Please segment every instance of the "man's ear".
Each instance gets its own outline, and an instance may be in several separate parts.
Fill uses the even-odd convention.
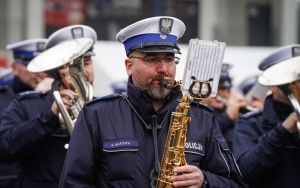
[[[128,57],[126,60],[125,58],[125,63],[126,71],[128,76],[131,76],[132,72],[132,62]]]

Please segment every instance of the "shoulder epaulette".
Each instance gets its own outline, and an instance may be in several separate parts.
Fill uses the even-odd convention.
[[[105,101],[114,99],[119,97],[119,95],[113,94],[109,94],[111,95],[107,95],[100,97],[96,98],[85,103],[84,106],[87,106],[95,103],[101,101]]]
[[[261,114],[262,112],[262,110],[257,110],[259,111],[254,111],[246,113],[240,116],[242,118],[247,119]]]
[[[16,98],[21,99],[27,98],[30,97],[39,96],[44,94],[47,92],[39,91],[24,91],[26,92],[22,92],[18,94],[17,94]]]
[[[196,105],[197,107],[197,105],[201,108],[203,108],[211,112],[215,111],[213,110],[214,109],[202,103],[194,101],[192,101],[191,104]]]

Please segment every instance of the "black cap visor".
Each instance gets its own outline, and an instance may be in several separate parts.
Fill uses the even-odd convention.
[[[170,43],[153,43],[147,42],[149,43],[143,43],[140,45],[134,46],[129,49],[128,55],[132,52],[134,51],[146,53],[159,52],[166,52],[178,54],[181,54],[180,49],[176,44]]]

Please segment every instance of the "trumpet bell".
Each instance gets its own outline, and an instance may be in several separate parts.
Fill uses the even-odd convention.
[[[85,52],[91,48],[93,44],[93,40],[89,38],[79,38],[71,40],[65,41],[55,46],[44,51],[44,52],[37,56],[32,60],[30,62],[27,67],[28,71],[33,72],[43,72],[55,69],[62,66],[67,64],[72,61],[84,54]]]
[[[279,63],[272,66],[267,69],[259,76],[258,81],[261,85],[268,86],[276,86],[280,85],[289,84],[295,81],[300,80],[300,56],[299,56],[284,61]]]
[[[63,42],[50,48],[34,58],[28,65],[27,68],[30,72],[47,72],[48,75],[54,78],[54,82],[52,84],[52,88],[54,99],[60,111],[59,115],[59,119],[61,123],[62,127],[66,128],[71,136],[78,115],[83,106],[84,102],[90,101],[93,97],[93,90],[92,86],[86,79],[84,73],[83,54],[91,48],[93,44],[93,40],[89,38],[76,38],[78,39],[68,40]],[[77,97],[69,101],[70,105],[68,110],[65,106],[59,92],[62,88],[71,90],[78,94],[78,99]]]

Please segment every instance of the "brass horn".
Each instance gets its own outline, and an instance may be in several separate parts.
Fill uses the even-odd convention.
[[[299,56],[281,62],[272,66],[267,69],[260,75],[258,80],[260,84],[264,85],[265,86],[277,86],[282,90],[284,94],[286,94],[293,108],[297,115],[298,119],[297,126],[299,134],[300,136],[300,80],[300,56]]]
[[[92,86],[86,79],[83,72],[83,54],[93,46],[93,40],[88,38],[77,38],[79,39],[68,40],[61,43],[51,48],[46,50],[38,56],[37,56],[28,64],[27,69],[31,72],[47,72],[48,75],[54,78],[54,83],[53,81],[52,87],[54,98],[58,106],[60,112],[59,117],[61,123],[63,127],[67,129],[70,135],[72,132],[79,113],[82,107],[84,102],[91,100],[93,97],[93,90]],[[70,101],[71,105],[69,110],[66,109],[62,101],[59,91],[60,86],[66,89],[70,89],[77,93],[79,97],[74,99]]]

